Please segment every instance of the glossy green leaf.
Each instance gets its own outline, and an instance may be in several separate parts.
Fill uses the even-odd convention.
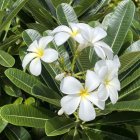
[[[4,131],[6,135],[9,140],[31,140],[31,136],[27,130],[23,127],[22,127],[11,126],[7,127],[5,131]]]
[[[8,122],[14,125],[23,126],[34,127],[39,128],[43,128],[45,125],[46,120],[47,120],[53,116],[48,112],[47,111],[46,109],[45,112],[42,110],[38,108],[36,108],[30,105],[26,105],[20,104],[17,105],[11,104],[8,105],[6,105],[1,108],[1,112],[0,112],[2,119],[3,119]]]
[[[28,93],[32,94],[32,88],[35,84],[39,83],[40,85],[40,81],[35,78],[35,77],[28,74],[20,70],[13,68],[9,68],[11,69],[7,69],[5,72],[6,76],[10,79],[11,82],[21,89],[27,92]]]
[[[15,63],[15,59],[9,54],[8,53],[1,50],[0,51],[0,65],[4,66],[5,67],[12,67]]]
[[[2,32],[3,28],[4,30],[7,25],[8,23],[9,25],[10,20],[12,20],[22,8],[26,3],[28,0],[18,0],[14,3],[13,8],[13,9],[6,19],[2,24],[0,27],[0,32],[1,30]]]
[[[58,19],[61,24],[68,25],[68,23],[72,22],[77,23],[78,22],[77,17],[73,9],[69,4],[63,3],[57,7],[57,15]]]
[[[127,70],[137,62],[140,60],[140,52],[130,52],[132,53],[127,53],[123,55],[120,57],[121,67],[119,71],[119,73],[121,73]]]
[[[35,96],[35,97],[47,102],[51,104],[53,104],[57,106],[60,106],[60,98],[59,94],[55,92],[51,89],[46,87],[47,86],[39,85],[40,84],[33,86],[32,91],[32,95]]]
[[[116,8],[113,14],[110,19],[109,24],[107,31],[107,37],[105,38],[105,42],[112,48],[115,54],[119,54],[118,53],[120,50],[126,36],[133,19],[135,10],[135,7],[132,1],[130,0],[124,0],[126,1],[122,1]]]
[[[35,30],[31,29],[26,29],[28,30],[25,30],[22,34],[23,39],[28,47],[34,40],[38,40],[40,37],[41,39],[41,37],[40,33]]]
[[[69,129],[75,126],[75,122],[74,122],[71,120],[67,118],[63,117],[56,117],[51,119],[50,119],[46,121],[45,127],[45,131],[48,137],[49,136],[54,136],[61,135],[69,131]]]

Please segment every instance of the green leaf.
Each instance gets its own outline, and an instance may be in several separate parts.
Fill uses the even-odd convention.
[[[69,131],[69,129],[75,126],[75,122],[72,121],[72,120],[65,117],[57,117],[50,119],[46,121],[45,127],[45,131],[47,135],[48,136],[52,136],[61,135]]]
[[[128,75],[121,83],[121,90],[125,87],[129,85],[132,86],[130,84],[134,81],[138,79],[140,76],[140,68],[139,68],[131,74]]]
[[[117,103],[113,105],[111,104],[106,106],[106,110],[113,111],[131,111],[140,112],[140,100],[134,100],[130,101],[125,101],[117,102]]]
[[[59,107],[60,107],[60,102],[59,104],[60,100],[59,102],[60,98],[61,97],[57,94],[59,93],[54,92],[52,89],[45,87],[47,86],[39,85],[40,84],[36,85],[32,88],[32,95],[35,96],[35,97],[47,102],[51,104],[53,104]]]
[[[23,39],[25,42],[28,47],[34,40],[37,40],[41,38],[41,37],[40,33],[35,30],[31,29],[26,29],[28,30],[23,31],[22,35]]]
[[[130,45],[126,51],[127,52],[133,52],[140,51],[140,40],[139,40],[135,42],[131,45]]]
[[[38,84],[42,83],[36,78],[35,77],[28,74],[20,70],[14,68],[10,68],[5,71],[6,76],[10,79],[11,82],[21,89],[30,94],[32,94],[32,88],[35,84],[40,83]]]
[[[133,82],[132,82],[130,86],[125,88],[120,91],[120,93],[119,100],[120,100],[128,96],[128,95],[132,94],[139,89],[140,89],[140,78],[138,78],[138,79]]]
[[[140,121],[140,117],[138,116],[140,116],[140,112],[122,111],[124,112],[114,112],[110,114],[109,114],[105,117],[98,120],[94,122],[94,125],[108,125],[117,124],[121,124],[133,122],[137,122]]]
[[[95,4],[96,4],[97,0],[87,0],[89,1],[85,0],[80,0],[80,3],[79,1],[78,5],[75,6],[74,9],[76,13],[78,16],[79,17],[85,13]]]
[[[22,8],[26,3],[28,0],[18,0],[14,3],[13,8],[13,9],[9,14],[5,20],[0,27],[0,31],[4,30],[7,25],[8,23],[9,25],[9,23],[17,14]]]
[[[72,1],[70,0],[58,0],[60,1],[56,0],[51,0],[51,1],[56,9],[58,5],[62,3],[68,3],[68,4]]]
[[[57,11],[55,12],[57,12],[57,16],[60,23],[64,25],[69,25],[67,24],[71,22],[78,23],[77,17],[73,9],[69,4],[63,3],[57,7]]]
[[[109,25],[107,30],[107,34],[108,34],[106,38],[105,37],[105,42],[112,48],[115,54],[118,54],[120,50],[128,31],[133,19],[135,10],[135,6],[131,0],[124,0],[126,1],[122,1],[116,8],[115,11],[111,17],[109,23]]]
[[[140,60],[140,52],[130,52],[132,53],[127,53],[123,55],[120,57],[121,67],[119,73],[120,74],[125,71],[127,70],[137,62]]]
[[[23,126],[33,127],[40,128],[44,128],[46,120],[47,120],[53,116],[51,115],[49,111],[45,110],[45,112],[38,108],[32,107],[34,106],[29,105],[17,104],[19,105],[9,104],[11,105],[6,105],[1,108],[1,112],[0,112],[2,119],[3,119],[8,122],[14,125]]]
[[[5,7],[6,9],[8,5],[10,1],[11,0],[3,0],[0,4],[0,9],[1,11],[5,9]]]
[[[106,139],[113,140],[119,140],[117,139],[122,140],[132,140],[137,137],[134,137],[133,133],[132,133],[126,129],[125,128],[109,126],[107,127],[105,126],[99,129],[99,128],[86,129],[85,131],[89,138],[89,140],[92,140],[94,138],[98,140],[102,140]]]
[[[23,127],[22,127],[11,126],[7,127],[5,131],[4,131],[6,135],[9,140],[31,140],[31,136],[27,130]]]
[[[4,66],[5,67],[12,67],[15,63],[15,59],[9,54],[8,53],[1,50],[0,51],[0,65]]]
[[[7,125],[7,124],[8,123],[3,120],[2,119],[0,116],[0,133],[4,130]]]

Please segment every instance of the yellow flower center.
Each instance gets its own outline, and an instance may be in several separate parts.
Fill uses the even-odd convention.
[[[80,96],[84,98],[89,95],[88,90],[86,89],[84,89],[80,91]]]
[[[44,54],[44,49],[40,48],[38,48],[37,51],[38,57],[42,57]]]
[[[73,32],[71,34],[72,37],[74,37],[79,33],[78,30],[73,30]]]
[[[104,82],[104,83],[107,87],[110,83],[110,80],[106,79]]]

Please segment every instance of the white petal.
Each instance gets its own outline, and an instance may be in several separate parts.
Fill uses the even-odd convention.
[[[97,93],[98,92],[92,92],[94,93],[90,93],[89,96],[87,96],[85,97],[89,100],[95,105],[99,108],[103,110],[104,110],[105,106],[105,101],[103,101],[99,100]]]
[[[106,88],[102,83],[99,87],[97,93],[98,91],[98,96],[99,100],[106,101],[107,100],[109,95],[108,96],[108,92]]]
[[[68,76],[66,77],[61,81],[60,88],[61,91],[66,94],[75,94],[80,93],[81,90],[83,90],[83,87],[81,83],[79,82],[81,81],[79,81],[75,78],[71,76]]]
[[[117,78],[112,78],[114,79],[110,82],[110,86],[111,84],[115,89],[120,90],[120,82],[118,78],[116,77]]]
[[[104,51],[100,46],[96,46],[96,44],[94,44],[94,48],[96,53],[101,59],[105,59],[106,56]]]
[[[41,60],[45,61],[43,62],[51,63],[57,60],[58,58],[58,52],[56,50],[49,48],[47,49],[45,49],[44,54],[41,58]]]
[[[23,60],[22,65],[23,69],[25,69],[29,62],[37,56],[37,54],[33,53],[29,53],[26,55],[25,56]]]
[[[27,51],[36,52],[37,48],[38,48],[38,44],[37,40],[36,40],[32,42],[28,48]]]
[[[118,93],[116,89],[112,86],[110,86],[106,89],[108,90],[109,97],[110,95],[110,99],[113,105],[114,104],[117,102],[118,98]]]
[[[87,24],[81,23],[77,23],[78,28],[79,26],[80,32],[82,36],[87,42],[91,42],[93,37],[92,36],[92,29],[94,29]]]
[[[100,67],[100,68],[98,72],[98,74],[101,80],[104,80],[106,77],[108,73],[108,69],[107,66],[104,66]]]
[[[72,30],[68,27],[64,25],[61,25],[57,27],[51,32],[54,34],[60,32],[65,32],[70,33],[71,31]]]
[[[101,68],[101,67],[106,66],[106,64],[105,60],[100,60],[96,62],[94,70],[97,74]]]
[[[70,34],[65,32],[59,32],[61,33],[57,33],[54,37],[55,42],[57,46],[59,46],[66,42],[69,38],[70,36]]]
[[[41,48],[45,49],[47,47],[48,43],[50,43],[53,39],[53,37],[51,36],[45,36],[47,37],[42,37],[39,41],[39,48]]]
[[[89,101],[86,99],[82,99],[80,103],[79,114],[79,118],[84,121],[90,121],[95,119],[96,115],[95,109],[94,108],[90,101]]]
[[[32,61],[30,64],[30,68],[29,66],[30,71],[33,75],[37,76],[41,74],[41,62],[39,58],[36,58],[33,60]]]
[[[108,58],[109,59],[113,59],[113,52],[111,48],[104,42],[103,41],[99,41],[95,43],[97,47],[98,46],[99,46],[104,50],[105,54]]]
[[[90,92],[94,90],[99,86],[100,82],[99,78],[95,72],[88,70],[86,74],[85,87],[86,88],[88,89],[88,92]]]
[[[72,31],[74,31],[79,30],[79,26],[78,28],[77,23],[69,23],[70,28],[71,26]]]
[[[80,33],[79,33],[74,37],[73,37],[78,43],[83,44],[85,43],[85,39],[82,37]]]
[[[61,99],[61,106],[64,112],[69,115],[75,112],[79,105],[81,97],[76,95],[68,95],[64,97]]]
[[[117,65],[118,68],[121,66],[119,58],[117,55],[115,55],[113,61],[115,65]]]
[[[96,27],[95,29],[94,27],[93,37],[94,35],[92,42],[93,43],[94,43],[106,37],[107,35],[106,31],[100,27]]]

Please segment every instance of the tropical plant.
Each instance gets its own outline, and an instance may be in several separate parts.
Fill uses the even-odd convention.
[[[70,139],[77,140],[135,140],[140,139],[140,40],[140,19],[139,2],[131,0],[58,0],[0,0],[0,69],[0,85],[1,89],[0,96],[0,139],[5,140],[29,140],[33,139],[42,140],[68,140]],[[78,52],[75,50],[79,43],[75,37],[77,32],[68,33],[74,36],[67,38],[67,42],[60,42],[67,36],[61,36],[57,39],[55,29],[63,24],[62,33],[66,26],[71,29],[68,25],[76,24],[76,28],[80,22],[84,24],[92,29],[99,28],[108,34],[104,36],[102,42],[108,46],[120,60],[120,66],[119,70],[116,64],[114,69],[121,84],[121,88],[118,92],[118,100],[107,100],[104,110],[99,109],[95,106],[96,118],[92,117],[91,121],[87,121],[79,116],[77,112],[73,114],[68,112],[65,108],[66,102],[62,106],[62,101],[65,91],[60,85],[66,81],[66,78],[75,77],[82,83],[85,81],[86,73],[95,71],[95,65],[101,59],[105,59],[109,56],[105,52],[105,58],[92,47],[86,47]],[[38,69],[38,65],[33,63],[33,58],[37,59],[42,67]],[[34,52],[36,55],[30,55],[30,61],[32,60],[29,67],[26,65],[30,62],[28,53]],[[52,52],[43,56],[45,49]],[[90,94],[85,89],[80,95]],[[50,62],[50,56],[52,59],[52,53],[55,57]],[[95,42],[87,42],[91,44],[95,46]],[[49,44],[44,50],[43,45]],[[97,85],[96,89],[99,85],[95,79],[94,81]],[[40,46],[41,39],[45,40]],[[119,82],[115,85],[118,89]],[[37,52],[35,46],[40,49]],[[94,72],[94,77],[98,76]],[[69,82],[67,86],[72,86]],[[28,55],[27,60],[24,59]],[[106,69],[104,68],[102,74]]]

